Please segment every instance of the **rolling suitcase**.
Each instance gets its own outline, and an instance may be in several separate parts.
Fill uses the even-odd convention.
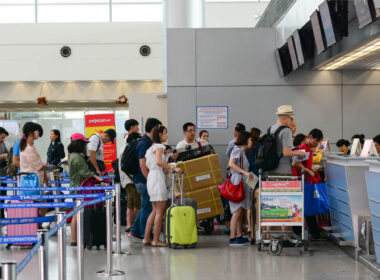
[[[106,249],[106,213],[104,207],[97,207],[95,208],[85,208],[83,216],[83,243],[85,248],[91,250],[93,246],[97,246],[97,250],[102,244]]]
[[[97,246],[97,250],[102,244],[106,248],[106,213],[102,203],[99,203],[93,206],[85,206],[84,210],[83,219],[83,239],[84,247],[91,250],[93,246]],[[96,178],[90,177],[81,182],[81,186],[99,186],[103,184],[110,184],[112,181],[106,180],[99,182]],[[88,194],[89,193],[100,193],[103,191],[96,191],[87,190],[83,191],[79,191],[78,193]],[[86,198],[85,201],[90,200],[90,198]]]
[[[193,206],[183,206],[183,176],[182,174],[181,187],[181,205],[177,207],[174,203],[174,188],[176,177],[173,173],[172,186],[172,204],[167,210],[165,217],[164,223],[164,227],[165,239],[169,247],[175,249],[179,246],[184,246],[184,248],[190,247],[194,248],[196,247],[197,239],[196,212]]]
[[[7,225],[7,237],[13,236],[36,235],[38,228],[38,223],[30,223],[26,224]],[[7,211],[7,218],[31,218],[38,217],[38,208],[8,208]],[[32,246],[32,243],[17,243],[13,244],[8,244],[6,248],[9,249],[12,245],[21,246]],[[10,203],[33,203],[33,201],[21,201],[15,200]]]

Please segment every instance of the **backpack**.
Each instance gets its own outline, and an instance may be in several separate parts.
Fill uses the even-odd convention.
[[[137,157],[136,156],[136,149],[137,145],[140,141],[144,141],[149,142],[144,138],[139,138],[131,140],[125,148],[121,158],[121,162],[120,167],[121,165],[121,170],[127,174],[133,176],[138,174],[139,166],[139,161]]]
[[[16,176],[18,171],[18,167],[14,165],[13,164],[13,148],[12,146],[8,154],[7,161],[7,175],[12,177]]]
[[[274,132],[276,133],[272,134],[270,132],[271,127],[268,128],[267,134],[260,138],[258,144],[256,156],[255,161],[257,170],[261,169],[264,171],[268,171],[276,169],[278,167],[280,159],[282,158],[282,152],[279,156],[277,152],[277,147],[278,135],[283,129],[288,127],[284,126],[281,126]]]

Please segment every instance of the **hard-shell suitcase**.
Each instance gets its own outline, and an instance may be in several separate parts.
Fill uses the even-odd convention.
[[[7,236],[16,236],[33,235],[37,234],[38,227],[38,223],[30,223],[26,224],[7,225]],[[7,218],[31,218],[38,217],[38,208],[7,208]],[[17,243],[13,244],[9,244],[6,248],[11,248],[11,245],[22,246],[32,246],[32,243]],[[15,200],[10,203],[33,203],[33,201],[21,201]]]
[[[106,247],[106,213],[104,207],[98,207],[94,208],[84,208],[83,221],[84,219],[83,226],[83,239],[84,247],[91,250],[93,246],[96,246],[98,250],[100,246],[103,245]]]
[[[189,246],[195,249],[197,241],[196,210],[191,206],[183,206],[183,176],[182,174],[181,189],[181,206],[174,205],[174,186],[176,178],[176,174],[173,174],[172,185],[172,205],[168,208],[165,216],[164,227],[165,239],[168,244],[170,248],[176,248],[179,246],[183,246],[186,248]]]
[[[102,203],[99,203],[94,206],[87,206],[84,208],[83,221],[83,239],[84,247],[90,249],[95,245],[98,249],[102,245],[106,246],[106,213]],[[98,186],[102,184],[111,184],[111,181],[107,180],[100,182],[93,177],[89,177],[82,182],[80,186]],[[100,193],[103,191],[98,191],[85,190],[77,193]],[[84,199],[85,201],[91,199]]]

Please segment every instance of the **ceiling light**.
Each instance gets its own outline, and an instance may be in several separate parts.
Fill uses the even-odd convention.
[[[380,49],[380,38],[377,39],[372,41],[364,46],[362,46],[351,52],[345,55],[340,57],[329,63],[319,68],[319,70],[334,70],[338,69],[351,62],[358,60],[364,56],[367,56]],[[380,67],[373,67],[372,70],[380,70]]]

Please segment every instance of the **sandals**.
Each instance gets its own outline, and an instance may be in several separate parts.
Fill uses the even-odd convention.
[[[152,241],[148,241],[144,239],[143,238],[142,243],[143,245],[147,246],[151,245]]]
[[[168,247],[168,244],[164,243],[160,241],[156,242],[151,242],[151,246],[154,247]]]

